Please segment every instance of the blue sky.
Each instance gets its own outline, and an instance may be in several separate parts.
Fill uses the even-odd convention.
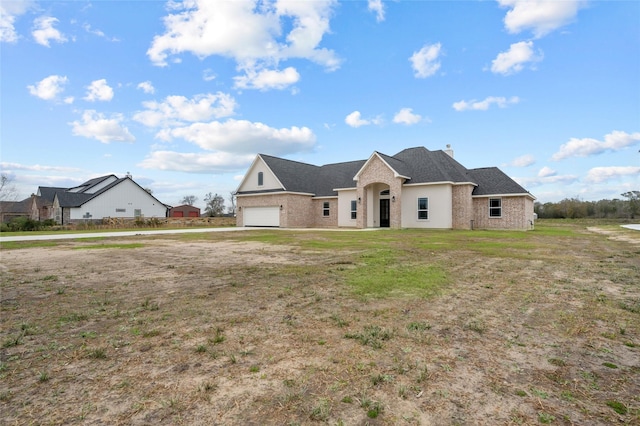
[[[127,173],[164,203],[177,206],[185,195],[196,195],[200,207],[207,192],[229,196],[258,152],[319,165],[368,158],[374,150],[390,155],[415,145],[438,151],[451,144],[457,160],[468,168],[498,166],[544,203],[574,196],[586,200],[620,197],[621,192],[640,189],[640,1],[512,0],[484,1],[244,1],[0,1],[0,103],[0,170],[12,178],[20,200],[43,186],[72,187],[98,175]]]

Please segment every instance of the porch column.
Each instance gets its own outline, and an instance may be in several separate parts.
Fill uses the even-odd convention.
[[[395,229],[400,229],[402,225],[402,183],[399,179],[395,179],[390,185],[390,228]]]
[[[368,212],[367,207],[367,191],[362,187],[358,185],[357,190],[357,212],[356,227],[360,229],[366,228],[367,224],[367,216]]]

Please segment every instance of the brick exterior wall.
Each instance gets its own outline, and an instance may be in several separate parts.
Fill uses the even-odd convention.
[[[400,229],[401,225],[401,205],[402,183],[402,178],[395,177],[393,171],[378,157],[374,155],[360,174],[357,184],[357,197],[362,199],[362,214],[358,214],[357,223],[358,228],[367,228],[367,220],[369,212],[367,210],[368,203],[366,190],[369,185],[377,183],[382,183],[389,186],[391,196],[395,196],[398,202],[390,203],[390,228]]]
[[[476,229],[504,229],[527,230],[532,228],[533,214],[533,201],[529,197],[521,196],[513,197],[481,197],[473,199],[474,217],[474,223],[473,227]],[[489,198],[501,198],[502,210],[502,216],[498,218],[493,218],[489,217]]]
[[[315,226],[313,213],[313,209],[311,196],[295,194],[281,193],[274,194],[254,195],[249,197],[243,196],[237,197],[237,207],[236,226],[244,226],[243,215],[243,209],[247,207],[256,207],[283,206],[280,212],[280,226],[293,228],[302,227],[311,227]]]
[[[314,223],[314,227],[321,228],[331,228],[338,227],[338,198],[332,199],[334,198],[328,199],[325,198],[321,199],[312,199],[312,207]],[[323,208],[324,202],[329,202],[329,216],[323,216]]]
[[[471,222],[474,217],[474,207],[472,197],[474,186],[469,184],[470,185],[456,185],[452,187],[452,225],[453,229],[471,229]]]

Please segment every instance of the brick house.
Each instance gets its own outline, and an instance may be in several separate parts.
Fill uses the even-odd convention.
[[[375,151],[367,160],[363,160],[317,166],[262,154],[257,155],[237,189],[237,226],[311,227],[394,228],[468,229],[531,229],[533,225],[535,197],[496,167],[467,169],[455,160],[451,149],[431,151],[423,147],[407,148],[391,157]]]

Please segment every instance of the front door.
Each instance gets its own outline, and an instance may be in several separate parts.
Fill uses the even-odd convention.
[[[380,199],[380,227],[390,227],[390,206],[389,199]]]

